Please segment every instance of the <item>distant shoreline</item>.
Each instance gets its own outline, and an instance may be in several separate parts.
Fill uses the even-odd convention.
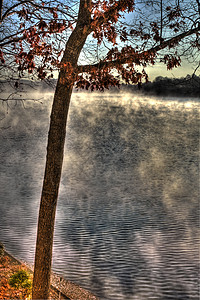
[[[185,77],[177,78],[173,78],[158,76],[152,81],[145,82],[138,85],[120,83],[120,88],[116,87],[111,87],[108,89],[103,90],[110,93],[123,92],[129,92],[135,94],[145,95],[152,96],[162,96],[185,97],[195,97],[200,99],[200,77],[194,74],[190,75],[189,74]],[[34,92],[52,92],[55,90],[57,79],[53,79],[46,81],[36,81],[13,79],[14,80],[9,82],[4,80],[0,80],[0,85],[3,93],[12,90],[16,92]],[[74,88],[74,93],[79,92],[86,92],[93,93],[88,89],[78,89]],[[17,83],[18,81],[17,88],[15,86],[16,81]]]

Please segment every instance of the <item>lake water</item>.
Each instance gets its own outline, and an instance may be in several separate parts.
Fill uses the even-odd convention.
[[[199,119],[199,99],[150,98],[128,94],[94,94],[78,93],[73,96],[68,123],[64,164],[57,211],[54,245],[53,269],[67,279],[73,281],[95,293],[101,300],[166,299],[199,299],[198,281],[199,273],[199,218],[198,207]],[[22,104],[10,101],[9,106],[4,103],[0,108],[0,239],[11,253],[21,259],[33,263],[36,233],[37,219],[44,168],[49,118],[52,94],[34,95],[36,101],[43,96],[43,104],[31,101],[25,102],[25,109]]]

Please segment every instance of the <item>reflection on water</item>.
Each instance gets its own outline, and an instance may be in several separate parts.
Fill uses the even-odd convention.
[[[113,95],[99,94],[85,98],[85,94],[76,94],[72,102],[68,124],[65,160],[56,219],[53,266],[55,271],[95,293],[102,299],[160,299],[198,299],[198,239],[199,235],[198,216],[198,112],[198,101],[162,99],[138,99],[130,95]],[[33,263],[37,216],[44,165],[49,115],[49,107],[30,104],[25,111],[18,107],[12,110],[0,123],[1,133],[1,147],[0,152],[1,174],[0,180],[1,190],[0,224],[1,228],[0,238],[12,253]],[[1,107],[1,116],[5,112]]]

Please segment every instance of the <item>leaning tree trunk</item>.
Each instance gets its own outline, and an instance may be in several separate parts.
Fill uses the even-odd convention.
[[[90,14],[89,10],[90,0],[80,0],[80,4],[77,25],[67,42],[62,61],[63,66],[60,72],[54,97],[51,115],[50,126],[48,137],[46,164],[44,179],[39,212],[37,237],[35,258],[32,299],[48,299],[50,290],[50,282],[52,255],[54,226],[57,201],[63,161],[65,137],[66,133],[66,124],[72,90],[74,82],[74,78],[73,74],[67,74],[66,71],[65,66],[71,66],[73,70],[75,70],[80,53],[85,43],[87,37],[90,32]]]
[[[63,159],[65,137],[67,116],[72,90],[72,86],[60,88],[58,82],[58,87],[55,94],[51,117],[50,128],[48,138],[46,165],[44,180],[40,205],[38,224],[34,271],[33,290],[33,299],[48,299],[49,297],[52,251],[54,226],[56,207]]]

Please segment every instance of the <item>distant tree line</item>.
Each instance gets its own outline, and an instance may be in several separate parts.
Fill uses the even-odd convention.
[[[200,97],[200,76],[194,75],[187,75],[186,77],[176,78],[171,78],[159,76],[155,78],[152,82],[150,81],[141,85],[133,85],[121,84],[120,91],[124,92],[141,93],[146,95],[175,96],[188,97],[186,96],[195,97]],[[53,90],[56,84],[57,79],[52,79],[45,81],[39,81],[35,82],[27,80],[21,80],[20,85],[18,88],[19,91],[25,90],[27,91],[33,91],[33,88],[37,86],[38,90],[41,92],[48,92]],[[0,80],[0,90],[2,85],[7,87],[7,91],[11,91],[14,87],[8,82]],[[115,93],[120,90],[116,87],[111,87],[108,92]],[[78,91],[79,92],[84,90],[76,89],[75,88],[74,92]],[[14,99],[16,94],[13,94]],[[13,99],[10,96],[9,99]],[[89,92],[88,90],[84,92]]]
[[[176,78],[171,78],[159,76],[157,77],[152,81],[146,82],[148,83],[138,84],[127,84],[123,83],[120,85],[120,91],[123,92],[138,93],[147,95],[168,96],[194,97],[200,97],[200,77],[194,74],[192,75],[187,75],[186,77]],[[112,87],[108,89],[110,93],[115,93],[119,91],[118,87]]]
[[[186,77],[178,78],[171,78],[159,76],[154,79],[153,82],[149,82],[143,85],[141,89],[145,94],[155,95],[159,95],[168,96],[166,95],[181,96],[200,97],[200,76],[194,75],[187,75]]]
[[[176,78],[171,78],[159,76],[155,78],[152,82],[150,81],[146,83],[140,84],[127,84],[123,83],[120,85],[120,91],[123,92],[138,93],[147,95],[168,96],[194,97],[200,97],[200,77],[194,74],[192,75],[187,75],[186,77]],[[108,89],[110,93],[115,93],[119,91],[118,87],[112,87]]]

